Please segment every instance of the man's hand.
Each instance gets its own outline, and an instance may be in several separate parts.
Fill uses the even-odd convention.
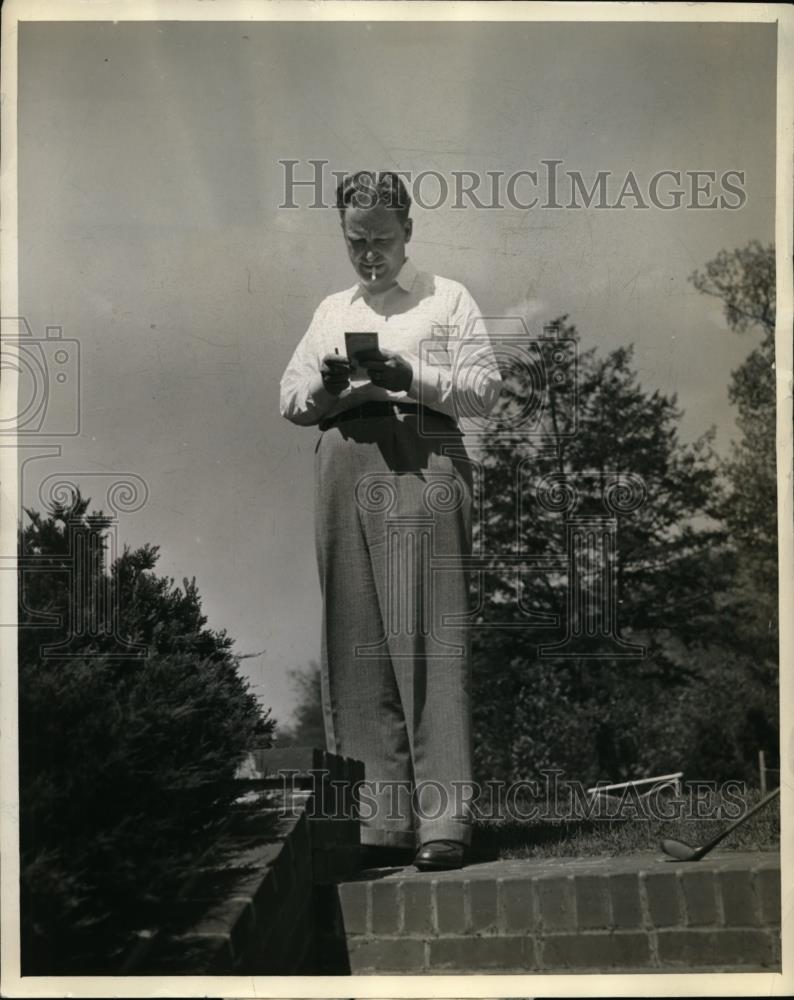
[[[337,396],[350,385],[349,375],[351,367],[349,360],[345,357],[337,354],[326,354],[322,359],[320,371],[324,388],[333,396]]]
[[[373,385],[392,391],[407,391],[411,386],[413,379],[413,369],[411,364],[400,355],[381,348],[377,359],[368,359],[364,362],[368,374]]]

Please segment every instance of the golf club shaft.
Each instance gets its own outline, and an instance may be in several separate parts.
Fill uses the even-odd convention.
[[[747,811],[744,815],[735,821],[705,845],[699,849],[698,853],[702,856],[720,843],[726,837],[737,828],[779,794],[779,787],[762,799],[754,806]]]

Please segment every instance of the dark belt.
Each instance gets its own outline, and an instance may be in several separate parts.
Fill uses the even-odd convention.
[[[452,417],[421,405],[399,401],[370,401],[355,407],[349,408],[319,422],[319,430],[324,431],[343,421],[355,419],[378,417],[395,417],[397,413],[405,413],[415,415],[421,415],[441,420],[449,425],[451,430],[459,431],[458,425]]]

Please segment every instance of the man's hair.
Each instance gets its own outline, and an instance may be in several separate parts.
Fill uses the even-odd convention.
[[[408,192],[401,178],[395,172],[385,172],[360,171],[342,178],[336,190],[336,205],[343,220],[347,207],[371,208],[381,206],[395,210],[400,220],[404,221],[408,218],[411,202]]]

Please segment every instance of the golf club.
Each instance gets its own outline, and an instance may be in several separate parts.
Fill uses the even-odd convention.
[[[741,817],[705,844],[697,847],[693,847],[681,841],[673,839],[664,839],[661,843],[661,847],[664,852],[673,858],[680,861],[699,861],[732,832],[779,794],[779,787],[762,799]]]

